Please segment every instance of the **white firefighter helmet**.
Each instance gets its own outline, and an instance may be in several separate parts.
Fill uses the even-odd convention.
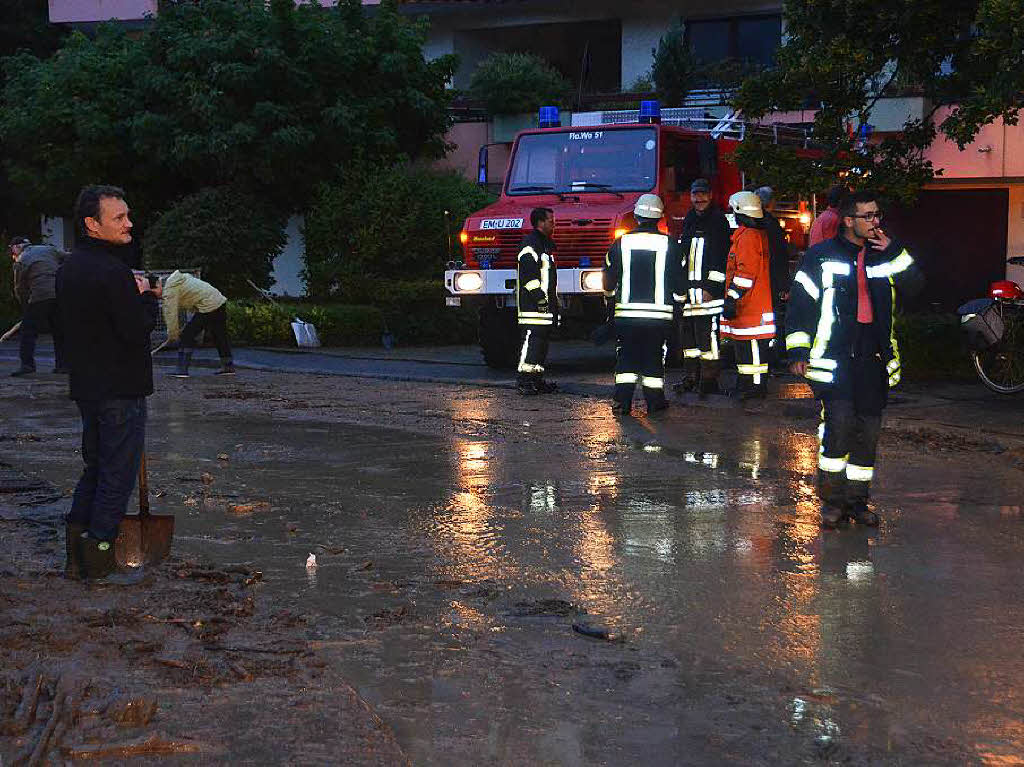
[[[730,196],[729,201],[730,207],[734,213],[745,215],[751,218],[758,219],[763,218],[763,212],[761,200],[756,193],[748,191],[739,191]]]
[[[634,208],[634,216],[657,220],[663,216],[664,208],[662,201],[658,195],[652,194],[643,194],[638,199]]]

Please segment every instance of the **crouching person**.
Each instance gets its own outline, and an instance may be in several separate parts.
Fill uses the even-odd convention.
[[[189,377],[189,367],[198,334],[205,330],[211,334],[219,354],[221,366],[214,375],[234,375],[235,371],[227,331],[226,297],[210,284],[187,273],[175,271],[163,283],[163,313],[168,335],[168,341],[172,343],[180,340],[177,366],[171,376],[183,378]],[[183,329],[179,330],[179,314],[181,310],[195,313]]]
[[[160,288],[135,275],[121,258],[121,247],[132,241],[132,225],[122,189],[110,186],[88,186],[81,191],[75,208],[76,244],[56,277],[57,302],[66,337],[66,359],[70,369],[70,395],[79,408],[82,422],[82,458],[86,465],[74,492],[71,509],[66,519],[67,553],[67,576],[105,583],[123,584],[137,582],[141,573],[117,573],[114,543],[138,474],[145,441],[146,397],[153,393],[150,335],[157,321]]]

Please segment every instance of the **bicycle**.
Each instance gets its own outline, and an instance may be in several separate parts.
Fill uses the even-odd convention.
[[[960,308],[962,325],[967,331],[974,367],[983,383],[992,391],[1003,394],[1013,394],[1024,390],[1024,288],[1010,280],[1001,280],[992,283],[989,290],[989,298],[972,301]],[[1024,266],[1024,256],[1015,256],[1008,259],[1008,264]]]

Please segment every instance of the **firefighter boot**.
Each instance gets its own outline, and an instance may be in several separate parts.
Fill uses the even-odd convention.
[[[535,383],[538,393],[543,394],[549,394],[557,392],[559,389],[558,385],[552,382],[547,381],[540,375]]]
[[[192,350],[179,350],[176,369],[170,374],[173,377],[185,378],[189,377],[189,368],[192,354]]]
[[[65,578],[77,580],[82,579],[81,554],[81,537],[87,527],[80,523],[71,522],[66,520],[65,528],[66,544],[66,551]]]
[[[214,375],[220,376],[231,375],[235,375],[236,371],[231,357],[221,358],[221,368],[215,371]]]
[[[868,509],[869,487],[870,483],[862,481],[848,481],[847,488],[846,504],[847,516],[859,525],[870,527],[878,527],[880,519],[878,514]]]
[[[677,394],[684,394],[690,392],[699,390],[701,375],[701,368],[697,359],[689,358],[684,358],[682,366],[683,370],[683,375],[682,380],[673,387]]]
[[[698,391],[701,397],[720,393],[720,388],[718,380],[720,369],[720,363],[716,360],[701,360],[700,365],[700,371]]]
[[[531,396],[539,394],[540,392],[537,386],[537,382],[540,378],[536,374],[526,373],[520,373],[517,377],[517,391],[520,395],[527,396]]]
[[[143,578],[142,568],[131,568],[127,571],[118,572],[113,542],[96,538],[85,532],[79,538],[82,572],[83,576],[90,584],[123,586],[139,584]]]
[[[845,475],[838,473],[819,471],[818,479],[819,489],[819,495],[822,501],[821,522],[822,527],[832,529],[850,520],[845,497]]]

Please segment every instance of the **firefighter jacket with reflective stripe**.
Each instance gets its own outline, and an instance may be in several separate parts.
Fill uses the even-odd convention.
[[[725,216],[719,209],[712,205],[702,214],[691,208],[683,222],[681,242],[687,286],[683,311],[683,316],[721,315],[725,288],[727,258],[730,245],[731,229]],[[703,301],[703,290],[712,295],[709,301]]]
[[[685,287],[680,246],[678,240],[660,232],[655,225],[645,224],[619,238],[608,251],[605,261],[604,274],[605,296],[615,300],[614,311],[616,322],[634,320],[672,320],[675,303],[683,301]]]
[[[837,381],[843,367],[849,364],[857,336],[857,311],[858,305],[857,260],[860,247],[840,234],[809,249],[805,254],[791,286],[787,318],[786,346],[791,360],[808,362],[807,378],[813,383],[827,387]],[[866,276],[873,314],[872,329],[885,364],[890,386],[895,386],[901,378],[900,358],[893,325],[896,292],[910,297],[923,285],[923,278],[912,256],[902,246],[892,243],[884,252],[868,248],[865,254]]]
[[[517,319],[519,325],[553,325],[557,310],[557,270],[555,260],[555,243],[536,229],[524,237],[518,257],[517,308]]]
[[[732,242],[728,258],[726,277],[726,298],[736,302],[736,317],[729,319],[723,319],[721,325],[721,336],[742,340],[773,338],[775,334],[775,326],[770,275],[770,263],[767,236],[764,229],[742,225],[732,233]]]

